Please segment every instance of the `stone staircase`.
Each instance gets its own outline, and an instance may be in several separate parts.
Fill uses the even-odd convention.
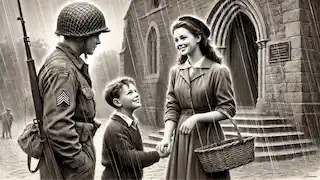
[[[256,161],[260,161],[283,160],[290,159],[301,156],[314,153],[317,151],[317,147],[312,140],[305,137],[303,132],[299,132],[296,128],[292,123],[291,117],[287,117],[269,116],[264,113],[252,111],[241,111],[233,118],[237,123],[239,131],[243,137],[251,136],[255,137],[255,155]],[[159,130],[158,132],[148,135],[149,139],[144,139],[144,146],[154,148],[158,142],[162,140],[163,134],[163,130]],[[228,119],[220,122],[224,132],[226,138],[236,137],[237,134],[233,126]]]

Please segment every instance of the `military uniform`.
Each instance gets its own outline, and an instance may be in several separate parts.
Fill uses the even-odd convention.
[[[96,159],[93,136],[98,126],[94,120],[96,110],[95,109],[94,94],[92,90],[92,84],[91,79],[88,73],[88,66],[71,47],[63,43],[59,43],[56,48],[47,58],[39,72],[39,87],[41,96],[43,100],[43,129],[52,148],[59,167],[61,167],[61,172],[64,179],[83,179],[88,180],[94,178],[94,174]],[[73,3],[62,9],[58,18],[56,34],[59,35],[72,37],[85,38],[96,33],[107,32],[109,31],[105,24],[105,20],[101,11],[94,6],[88,3]],[[42,159],[40,162],[40,175],[41,179],[46,179],[50,178],[50,167],[47,167],[46,161],[50,161],[50,159]]]
[[[94,127],[93,120],[95,116],[95,103],[93,98],[93,94],[91,80],[88,73],[88,66],[81,58],[77,57],[71,48],[64,44],[60,43],[56,48],[52,54],[48,57],[39,73],[39,85],[41,95],[43,99],[43,128],[55,153],[57,161],[62,168],[62,174],[67,178],[80,175],[86,179],[92,179],[94,174],[95,156],[94,148],[92,139],[94,132]]]

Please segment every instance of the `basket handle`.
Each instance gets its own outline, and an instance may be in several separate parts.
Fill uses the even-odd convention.
[[[234,125],[234,127],[236,130],[238,138],[241,143],[243,142],[243,138],[241,134],[240,135],[240,131],[234,119],[233,118],[232,119],[230,115],[226,114],[225,114],[233,125]]]
[[[225,113],[223,113],[226,117],[227,115],[227,117],[233,125],[236,130],[239,142],[241,143],[243,142],[243,138],[241,134],[240,135],[240,130],[239,130],[237,125],[235,121],[229,114]],[[209,142],[209,138],[211,126],[209,126],[207,133],[207,142]],[[220,145],[221,143],[221,141],[219,137],[218,140],[217,144]]]

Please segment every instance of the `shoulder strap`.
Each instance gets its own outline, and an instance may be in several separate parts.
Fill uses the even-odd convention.
[[[41,158],[40,158],[38,163],[37,164],[36,168],[33,170],[31,170],[31,157],[28,153],[27,161],[28,169],[31,173],[34,173],[38,171],[40,167],[40,161],[43,159]]]

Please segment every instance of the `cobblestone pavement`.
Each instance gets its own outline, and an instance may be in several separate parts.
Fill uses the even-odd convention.
[[[320,179],[320,152],[315,154],[290,160],[273,162],[253,163],[231,170],[232,180],[305,180],[313,180]],[[34,180],[39,179],[39,173],[32,174],[27,171],[26,156],[20,149],[16,141],[17,136],[23,129],[14,124],[13,131],[17,132],[13,134],[13,139],[0,139],[0,180]],[[165,159],[162,159],[157,163],[147,168],[145,168],[143,180],[161,180],[164,178],[166,166],[169,158]],[[96,179],[100,179],[101,174],[103,170],[103,167],[100,162],[101,156],[102,139],[105,125],[103,125],[97,132],[95,139],[97,154]],[[145,127],[141,127],[143,138],[155,130]]]

